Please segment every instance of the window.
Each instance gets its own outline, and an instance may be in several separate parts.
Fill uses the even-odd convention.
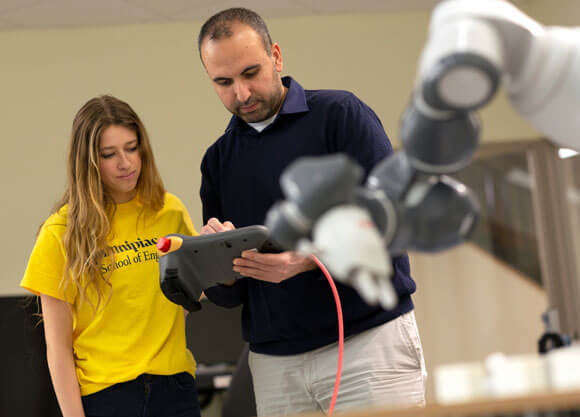
[[[467,185],[478,198],[480,205],[480,219],[469,240],[540,285],[542,281],[532,197],[534,182],[527,163],[527,150],[521,149],[516,151],[496,153],[478,158],[461,171],[453,176]]]

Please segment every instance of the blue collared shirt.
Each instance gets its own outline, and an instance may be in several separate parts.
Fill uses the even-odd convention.
[[[302,156],[320,156],[338,152],[344,152],[361,165],[366,175],[380,161],[392,153],[392,147],[379,119],[369,107],[350,92],[338,90],[305,90],[292,78],[284,77],[282,81],[288,89],[284,102],[275,120],[260,133],[236,116],[232,117],[224,133],[207,151],[201,164],[202,180],[200,194],[202,199],[204,223],[211,217],[230,221],[237,227],[264,223],[266,213],[273,204],[283,198],[279,182],[280,175],[290,163]],[[332,294],[326,281],[319,270],[302,273],[277,285],[249,278],[241,279],[232,287],[219,286],[205,291],[209,299],[218,304],[229,308],[243,303],[243,334],[253,352],[282,355],[295,354],[318,348],[337,340],[336,311]],[[393,281],[401,302],[394,310],[387,311],[375,306],[368,306],[351,287],[337,283],[342,302],[346,337],[383,323],[411,310],[413,305],[409,295],[415,291],[415,284],[410,275],[407,255],[393,259]]]

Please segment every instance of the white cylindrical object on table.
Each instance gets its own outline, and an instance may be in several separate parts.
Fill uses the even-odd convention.
[[[506,356],[502,354],[496,353],[489,356],[486,360],[487,386],[490,396],[495,397],[506,397],[531,394],[546,391],[548,387],[545,358],[537,354]]]
[[[548,382],[551,389],[556,391],[571,390],[575,390],[580,389],[580,345],[574,345],[572,346],[555,349],[546,354]]]
[[[485,369],[482,363],[476,362],[472,363],[461,363],[442,365],[437,367],[434,372],[435,376],[436,399],[438,403],[444,404],[459,403],[473,401],[487,397],[485,382]]]

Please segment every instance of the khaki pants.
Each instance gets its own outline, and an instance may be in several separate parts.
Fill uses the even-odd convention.
[[[425,404],[425,383],[426,373],[421,344],[413,310],[389,322],[348,338],[344,344],[343,367],[340,387],[335,407],[335,411],[379,405],[409,406]],[[252,373],[258,416],[280,416],[315,411],[328,411],[333,392],[337,366],[338,344],[335,343],[310,352],[288,356],[275,356],[249,352],[249,365]]]

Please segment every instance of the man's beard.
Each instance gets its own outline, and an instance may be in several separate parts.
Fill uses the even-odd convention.
[[[251,97],[246,103],[237,103],[233,113],[238,117],[248,123],[254,123],[263,121],[268,119],[278,112],[281,105],[283,90],[282,86],[280,89],[275,89],[272,95],[267,100],[259,97]],[[258,107],[255,112],[247,113],[242,113],[241,107],[253,104],[258,103]]]

